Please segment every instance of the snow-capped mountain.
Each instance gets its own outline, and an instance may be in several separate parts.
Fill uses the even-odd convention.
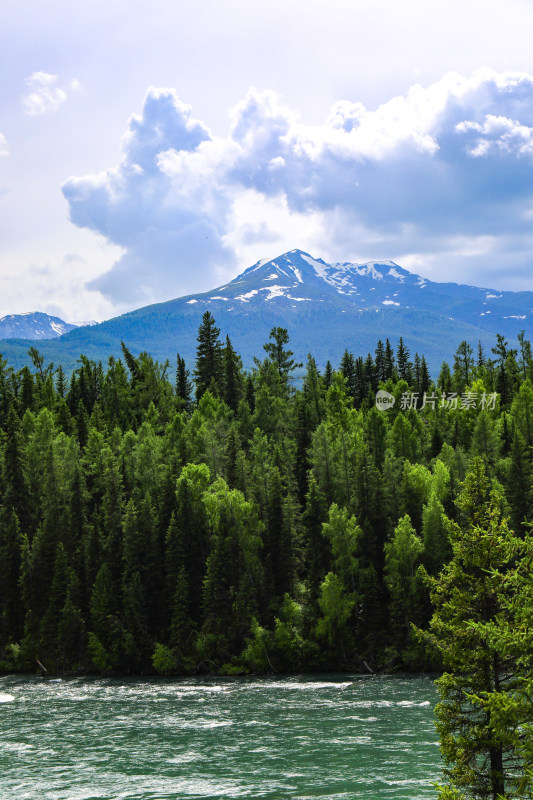
[[[475,347],[479,340],[489,355],[497,331],[513,342],[522,329],[530,339],[533,332],[533,292],[503,292],[459,284],[434,282],[409,271],[392,261],[357,263],[327,263],[300,250],[293,250],[273,259],[262,259],[226,284],[206,293],[190,295],[139,309],[94,326],[74,329],[55,341],[41,341],[38,348],[47,359],[73,369],[81,353],[104,362],[111,355],[120,356],[122,339],[134,354],[145,350],[162,362],[168,358],[173,365],[177,351],[192,366],[195,360],[197,328],[206,309],[212,313],[223,337],[228,334],[247,368],[252,366],[254,356],[261,357],[272,326],[287,327],[295,356],[302,362],[310,351],[322,367],[328,359],[338,365],[345,348],[360,356],[374,351],[378,339],[389,339],[394,346],[401,335],[412,355],[417,352],[426,356],[432,374],[436,376],[443,360],[451,361],[458,344],[465,339]],[[0,352],[17,368],[27,362],[27,343],[0,342]]]
[[[271,260],[265,259],[258,262],[228,284],[209,293],[186,300],[190,304],[202,302],[210,306],[230,303],[225,310],[234,310],[238,307],[272,304],[279,307],[297,309],[297,304],[319,303],[352,311],[364,311],[372,309],[400,308],[431,312],[490,331],[527,328],[533,315],[533,292],[505,292],[458,284],[434,282],[408,271],[392,261],[357,263],[346,262],[329,264],[299,250],[294,250]]]
[[[249,303],[253,305],[275,301],[288,307],[297,303],[324,303],[342,306],[368,308],[368,301],[372,306],[378,299],[384,304],[398,305],[392,298],[398,283],[423,281],[392,262],[369,262],[365,264],[337,263],[329,264],[321,259],[316,259],[297,249],[271,260],[264,259],[247,269],[230,283],[202,295],[202,302],[232,302],[234,309],[236,304]],[[188,303],[200,302],[199,296],[194,296]],[[367,295],[367,291],[377,289],[378,295]]]
[[[74,329],[77,325],[73,323],[68,323],[57,317],[51,316],[41,312],[28,312],[19,314],[11,314],[0,318],[0,339],[15,338],[19,338],[35,340],[57,338]]]

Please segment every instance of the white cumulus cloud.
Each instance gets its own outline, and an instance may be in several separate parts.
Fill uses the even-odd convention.
[[[55,112],[67,100],[67,90],[57,85],[58,80],[58,76],[44,72],[38,71],[29,76],[26,81],[29,91],[22,99],[22,102],[25,113],[31,116],[36,116],[51,112]],[[79,91],[81,87],[80,82],[76,79],[71,81],[69,88],[72,91]]]
[[[185,292],[211,288],[219,277],[243,264],[241,259],[275,253],[274,246],[306,247],[328,258],[356,258],[389,257],[400,262],[403,254],[414,264],[425,262],[437,272],[440,265],[454,266],[473,282],[483,282],[483,272],[502,270],[502,252],[508,253],[505,263],[517,269],[530,250],[533,201],[533,76],[522,73],[498,73],[484,68],[467,78],[452,72],[428,87],[417,85],[373,110],[354,100],[341,100],[333,106],[322,125],[307,125],[271,91],[251,90],[232,112],[229,135],[215,137],[171,89],[149,89],[140,115],[132,116],[122,143],[121,163],[99,174],[70,178],[63,187],[73,223],[99,233],[124,250],[110,271],[90,284],[112,300],[132,303],[164,299]]]
[[[3,156],[7,156],[9,153],[9,148],[7,140],[4,135],[0,132],[0,157]]]

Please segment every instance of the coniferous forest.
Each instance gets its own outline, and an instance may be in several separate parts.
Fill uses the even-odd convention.
[[[466,532],[503,526],[518,548],[532,516],[533,356],[524,334],[511,344],[498,335],[490,354],[463,341],[438,376],[429,376],[423,354],[410,354],[402,339],[396,348],[381,340],[365,359],[346,350],[340,364],[319,371],[311,354],[305,365],[295,364],[287,330],[275,327],[252,371],[245,371],[228,338],[224,341],[208,311],[199,330],[196,362],[189,371],[179,354],[174,365],[155,363],[147,352],[135,357],[124,343],[122,359],[110,358],[106,368],[82,356],[71,377],[30,349],[33,366],[16,372],[0,357],[0,669],[8,671],[192,674],[337,670],[376,671],[439,669],[448,660],[455,634],[445,593],[469,583],[464,571],[467,558],[456,551]],[[388,391],[396,400],[386,411],[375,407],[376,390]],[[499,549],[500,560],[488,563],[487,571],[510,562]]]

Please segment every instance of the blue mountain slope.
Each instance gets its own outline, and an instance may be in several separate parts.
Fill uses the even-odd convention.
[[[39,349],[47,359],[72,370],[80,353],[105,361],[109,355],[120,355],[120,339],[135,353],[146,350],[159,360],[169,359],[173,365],[177,351],[192,365],[195,355],[197,330],[204,312],[209,309],[225,337],[227,332],[247,367],[252,365],[254,356],[261,356],[271,328],[278,325],[289,329],[292,348],[299,360],[304,360],[308,352],[312,352],[322,366],[328,358],[337,365],[346,347],[358,355],[374,350],[378,338],[389,338],[394,345],[402,335],[411,352],[424,353],[433,374],[437,373],[443,360],[450,360],[459,342],[465,339],[475,345],[480,341],[488,349],[494,345],[496,331],[513,340],[523,328],[530,334],[533,311],[533,292],[503,292],[457,284],[432,282],[406,270],[391,261],[361,264],[343,263],[329,264],[299,250],[293,250],[274,259],[259,261],[228,283],[211,291],[145,307],[94,326],[76,329],[54,341],[39,342]],[[27,362],[28,341],[0,341],[0,350],[16,368]]]

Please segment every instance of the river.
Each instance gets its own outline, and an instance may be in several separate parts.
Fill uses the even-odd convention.
[[[221,798],[324,800],[423,800],[437,796],[431,782],[439,779],[440,763],[433,713],[437,695],[430,677],[326,675],[273,678],[115,679],[46,679],[14,676],[0,677],[0,800],[163,800]]]

